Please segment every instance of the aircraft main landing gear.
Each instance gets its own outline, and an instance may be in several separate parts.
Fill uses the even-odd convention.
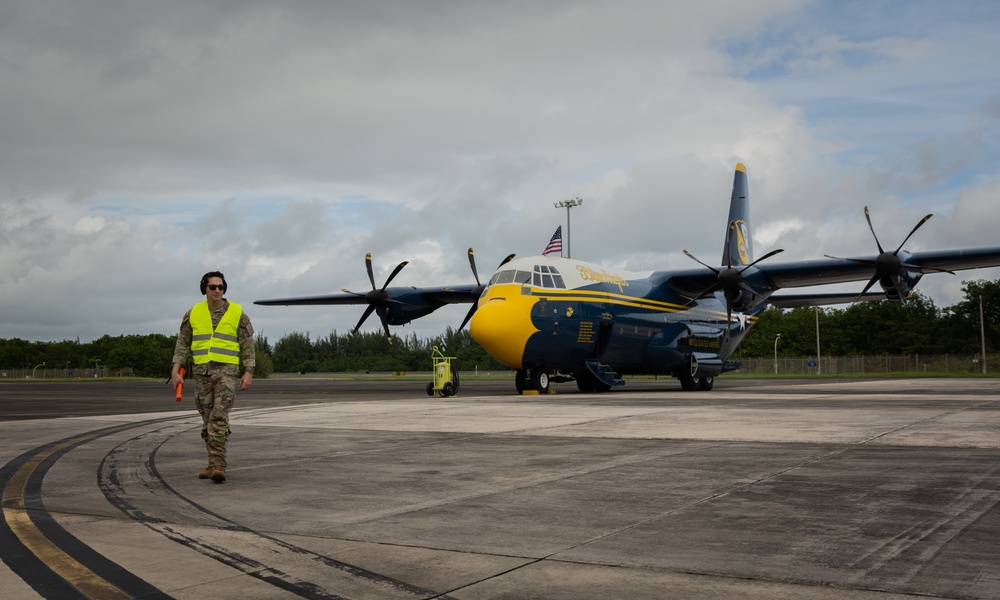
[[[714,383],[714,377],[710,376],[697,376],[684,374],[678,377],[679,378],[683,391],[709,391],[713,389]]]

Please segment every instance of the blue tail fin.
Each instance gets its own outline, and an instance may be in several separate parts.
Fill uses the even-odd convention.
[[[737,163],[735,173],[729,215],[722,261],[722,265],[747,265],[753,261],[753,251],[750,227],[748,182],[746,170],[742,163]]]

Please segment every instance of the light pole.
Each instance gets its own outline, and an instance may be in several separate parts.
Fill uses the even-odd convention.
[[[95,372],[94,376],[95,378],[99,377],[100,368],[99,367],[100,359],[95,359]]]
[[[816,317],[815,323],[816,333],[816,341],[817,363],[817,375],[821,375],[822,370],[821,366],[820,343],[820,337],[819,314],[819,307],[816,307],[815,311]]]
[[[45,366],[46,363],[44,362],[37,365],[36,365],[32,371],[31,379],[34,379],[35,377],[35,371],[41,366]]]
[[[987,371],[986,366],[986,354],[985,337],[984,320],[983,299],[981,294],[979,300],[980,318],[981,340],[982,370],[982,374],[986,374]]]
[[[778,341],[781,337],[781,333],[778,333],[775,338],[774,345],[774,374],[776,375],[778,374],[777,351],[777,347]]]
[[[581,198],[577,197],[569,200],[554,202],[554,206],[557,208],[566,208],[567,212],[567,229],[566,233],[567,249],[566,257],[571,259],[570,217],[570,212],[571,208],[582,205],[583,201]]]

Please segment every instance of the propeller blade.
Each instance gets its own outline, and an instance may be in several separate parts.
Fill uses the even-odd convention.
[[[391,345],[392,337],[388,327],[387,318],[387,312],[384,306],[381,306],[376,309],[385,333],[388,341]]]
[[[780,253],[784,251],[783,249],[777,249],[768,253],[752,262],[744,267],[740,272],[746,271],[746,270],[760,262],[770,257]]]
[[[478,306],[478,300],[473,302],[473,304],[470,308],[460,326],[458,331],[461,331],[469,322],[476,311]]]
[[[408,263],[408,261],[403,261],[396,267],[387,279],[385,283],[381,289],[384,291],[389,284],[396,276]],[[373,288],[374,290],[374,283]]]
[[[369,304],[358,323],[354,329],[355,332],[359,331],[360,328],[376,308],[374,304]]]
[[[871,288],[878,280],[879,278],[878,274],[875,274],[862,291],[855,300],[855,303],[859,301]]]
[[[934,215],[928,214],[919,221],[910,232],[899,246],[894,252],[894,255],[898,253],[913,234]]]
[[[884,251],[878,239],[872,224],[868,207],[865,205],[864,210],[867,222],[875,240],[880,254],[885,252]]]
[[[704,266],[709,269],[718,276],[721,271],[701,261],[697,258],[691,253],[685,249],[683,251],[684,254],[696,262]]]
[[[480,280],[479,280],[475,261],[473,248],[471,246],[468,250],[468,257],[470,266],[477,284],[477,288],[480,284]]]
[[[372,263],[372,256],[370,252],[366,254],[365,260],[367,272],[373,290],[377,289],[376,288],[373,272]]]
[[[477,285],[474,291],[477,295],[481,295],[485,287],[479,280],[476,266],[474,258],[474,250],[470,247],[468,251],[469,262]],[[478,307],[478,296],[473,302],[463,321],[458,330],[461,331],[468,324]],[[497,269],[509,262],[515,257],[515,254],[510,254],[503,259],[499,264]]]

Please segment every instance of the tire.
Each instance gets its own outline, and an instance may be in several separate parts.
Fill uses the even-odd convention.
[[[578,389],[584,393],[601,393],[608,392],[611,388],[611,386],[600,380],[588,371],[589,372],[582,372],[576,376],[576,381]]]
[[[709,391],[713,389],[714,383],[714,377],[710,376],[704,376],[696,379],[698,380],[698,389],[702,391]]]
[[[684,374],[677,377],[680,381],[683,391],[698,391],[699,387],[699,383],[693,375]]]
[[[550,387],[550,382],[549,373],[547,369],[543,367],[539,367],[532,369],[531,380],[531,388],[538,391],[541,394],[548,394]]]
[[[442,396],[447,397],[454,396],[456,391],[454,384],[451,382],[447,382],[443,384],[442,392]]]
[[[526,371],[522,369],[517,371],[515,375],[515,384],[516,390],[518,394],[522,394],[526,388],[526,380],[527,378]]]
[[[428,396],[433,396],[434,394],[434,386],[433,382],[428,382],[427,386],[426,387],[426,391]]]

